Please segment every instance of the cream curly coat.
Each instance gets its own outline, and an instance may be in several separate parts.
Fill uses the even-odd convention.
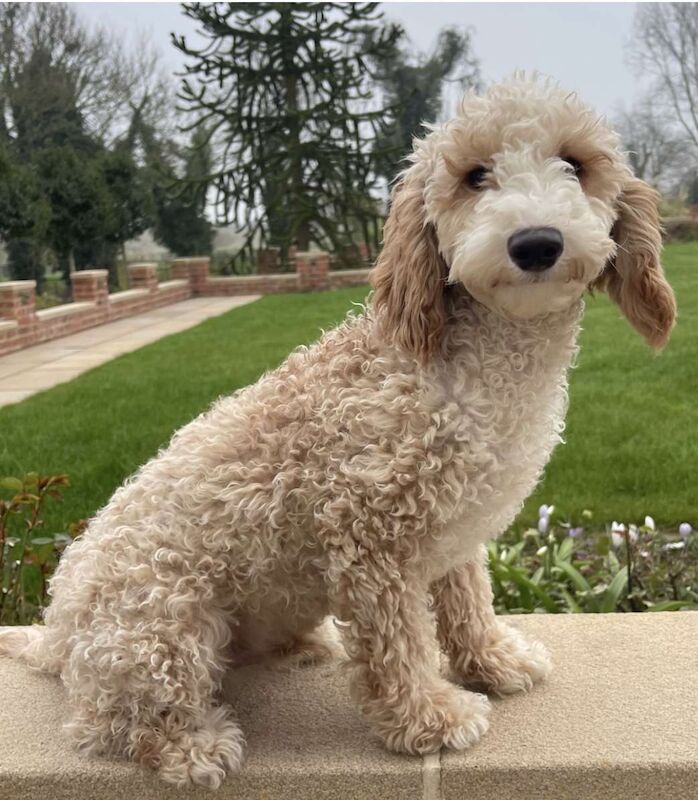
[[[674,321],[674,301],[658,261],[660,242],[654,192],[632,176],[614,134],[577,100],[549,82],[518,76],[481,96],[467,95],[456,118],[416,142],[411,164],[395,189],[383,250],[374,271],[371,305],[255,383],[218,403],[176,434],[169,445],[119,489],[65,554],[50,587],[53,599],[42,628],[0,632],[0,649],[63,677],[71,713],[68,729],[81,749],[123,755],[155,768],[168,781],[216,786],[242,762],[243,735],[230,708],[217,702],[223,672],[230,663],[278,649],[312,648],[312,632],[328,613],[336,616],[352,666],[352,695],[374,730],[391,749],[416,753],[469,746],[487,730],[486,696],[465,690],[439,674],[438,643],[448,654],[458,682],[502,694],[528,688],[551,669],[543,646],[526,640],[493,613],[483,543],[507,528],[534,487],[563,429],[567,371],[574,358],[584,290],[604,287],[652,346],[664,345]],[[564,236],[564,252],[552,269],[532,274],[517,268],[507,256],[507,240],[517,229],[555,226]]]

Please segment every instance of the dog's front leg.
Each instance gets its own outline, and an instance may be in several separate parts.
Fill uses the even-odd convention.
[[[527,639],[518,631],[496,616],[492,605],[493,597],[487,563],[486,549],[484,545],[473,560],[453,569],[432,585],[440,642],[450,659],[451,665],[461,683],[504,694],[526,690],[549,674],[551,667],[549,656],[544,646],[536,641]]]
[[[462,749],[476,742],[487,728],[488,701],[484,696],[466,691],[445,680],[440,674],[433,613],[428,609],[427,584],[405,573],[389,555],[367,552],[360,559],[342,568],[331,592],[331,609],[340,622],[346,649],[354,667],[351,679],[351,693],[374,730],[390,749],[412,753],[432,752],[443,746]]]

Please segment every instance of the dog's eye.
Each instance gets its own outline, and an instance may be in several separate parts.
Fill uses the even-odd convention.
[[[485,166],[478,166],[469,171],[465,176],[464,181],[471,189],[478,190],[483,187],[489,171]]]
[[[576,177],[580,178],[583,171],[583,167],[580,161],[572,157],[561,157],[564,162],[568,165],[568,171]]]

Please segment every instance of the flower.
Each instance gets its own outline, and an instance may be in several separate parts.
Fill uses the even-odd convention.
[[[538,523],[538,530],[541,534],[545,534],[548,530],[549,524],[549,516],[540,516]]]
[[[638,538],[638,528],[633,524],[629,524],[628,537],[631,543],[635,543]]]
[[[676,541],[678,542],[673,542],[665,544],[662,549],[666,551],[670,551],[683,549],[686,545],[686,541]]]
[[[651,516],[647,515],[644,522],[644,527],[648,529],[648,530],[655,531],[656,528],[654,519]]]
[[[547,546],[543,546],[537,550],[536,555],[540,556],[544,555],[547,551]]]
[[[539,507],[538,514],[539,512],[539,517],[548,516],[549,516],[549,508],[547,504],[543,504]]]
[[[621,534],[616,532],[612,532],[611,537],[612,543],[614,547],[618,548],[622,546],[626,538]]]
[[[611,528],[611,538],[613,546],[617,548],[622,546],[626,537],[626,527],[624,524],[613,521]]]
[[[690,523],[684,522],[679,525],[679,534],[681,538],[685,540],[690,536],[693,531],[693,529]]]
[[[574,527],[569,529],[568,535],[573,538],[575,538],[582,534],[584,532],[584,528],[582,527]]]

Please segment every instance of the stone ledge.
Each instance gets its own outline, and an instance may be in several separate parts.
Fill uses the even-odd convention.
[[[0,319],[0,332],[7,332],[16,330],[20,327],[16,320],[6,320]]]
[[[371,268],[365,267],[367,268],[341,269],[331,270],[329,273],[330,278],[341,278],[342,276],[354,278],[367,278]]]
[[[183,279],[175,279],[159,283],[159,291],[165,290],[184,287],[188,287],[188,281]]]
[[[297,277],[296,273],[271,273],[260,275],[254,274],[246,275],[212,276],[208,277],[206,283],[216,285],[237,284],[241,284],[261,282],[286,282],[294,285],[297,281]]]
[[[131,290],[126,290],[109,295],[109,303],[117,303],[132,299],[136,299],[142,297],[147,297],[151,293],[146,289],[129,289]]]
[[[37,320],[47,320],[79,313],[96,308],[96,304],[92,302],[72,302],[36,311]]]
[[[556,668],[548,683],[528,694],[493,701],[490,732],[470,751],[417,758],[386,753],[371,737],[348,700],[344,674],[335,664],[285,671],[259,664],[231,672],[226,681],[226,697],[235,705],[249,744],[246,766],[214,793],[199,789],[175,790],[134,765],[78,756],[69,745],[60,728],[64,710],[62,690],[56,679],[32,673],[24,666],[0,657],[0,798],[34,800],[38,794],[57,800],[113,800],[176,797],[230,800],[442,800],[641,800],[695,800],[698,796],[698,613],[684,612],[675,614],[534,616],[510,618],[515,625],[545,641],[553,653]]]
[[[16,280],[14,281],[0,281],[0,291],[6,290],[25,289],[36,289],[36,280]]]

